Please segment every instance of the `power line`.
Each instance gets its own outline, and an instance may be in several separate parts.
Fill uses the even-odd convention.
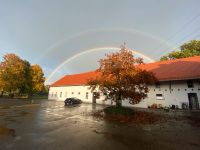
[[[185,36],[180,40],[178,41],[180,42],[177,42],[173,45],[176,45],[173,47],[176,47],[172,49],[176,49],[180,47],[177,45],[179,45],[185,41],[186,39],[192,35],[194,35],[194,33],[196,33],[198,34],[194,37],[192,38],[195,38],[199,36],[200,36],[200,34],[197,32],[195,32],[200,30],[200,27],[198,28],[191,33],[190,33],[186,36]],[[160,54],[158,53],[159,56],[162,56],[164,54]]]
[[[189,27],[187,26],[193,22],[197,22],[195,21],[200,17],[200,13],[198,14],[191,19],[182,26],[175,34],[167,39],[167,41],[170,41],[180,33],[184,30],[182,29]],[[164,46],[163,45],[162,43],[160,44],[159,45],[157,48],[154,49],[158,49]]]

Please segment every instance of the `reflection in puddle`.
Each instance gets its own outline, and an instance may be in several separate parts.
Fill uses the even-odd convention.
[[[0,125],[0,135],[9,135],[13,137],[17,136],[15,134],[15,130],[13,129],[7,128],[6,126],[2,125]]]

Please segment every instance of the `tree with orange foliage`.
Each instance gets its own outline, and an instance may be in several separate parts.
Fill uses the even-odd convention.
[[[31,68],[31,74],[30,72],[32,80],[31,81],[32,89],[32,93],[37,93],[41,92],[45,90],[45,86],[44,85],[45,79],[42,69],[39,65],[35,64],[36,65],[32,65]]]
[[[43,72],[40,66],[39,65],[35,65],[31,66],[29,62],[20,58],[20,57],[14,54],[7,54],[3,57],[3,61],[1,62],[0,63],[0,91],[2,94],[0,95],[3,95],[3,92],[9,93],[10,96],[25,94],[31,95],[34,93],[38,93],[44,91],[44,80],[45,80]]]
[[[88,83],[89,84],[92,91],[94,91],[97,87],[106,97],[106,99],[110,99],[115,102],[116,102],[116,106],[122,106],[122,100],[128,100],[130,104],[136,104],[138,103],[147,96],[148,90],[148,86],[146,85],[153,84],[157,81],[153,73],[142,70],[137,66],[144,63],[143,62],[142,58],[135,58],[133,55],[132,51],[128,50],[125,46],[122,46],[120,51],[115,53],[108,54],[107,53],[106,58],[100,60],[100,67],[96,70],[101,74],[95,79],[90,79]]]
[[[20,89],[22,89],[22,86],[25,86],[27,82],[27,78],[26,78],[29,73],[29,69],[30,65],[27,61],[22,60],[21,58],[14,54],[7,54],[3,57],[3,61],[0,64],[0,85],[2,90],[9,93],[10,95],[14,95],[15,93],[19,93]]]

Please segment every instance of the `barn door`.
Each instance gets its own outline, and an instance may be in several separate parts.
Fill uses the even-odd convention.
[[[198,100],[197,95],[196,93],[188,93],[189,104],[189,108],[195,110],[195,109],[199,109],[199,104]]]

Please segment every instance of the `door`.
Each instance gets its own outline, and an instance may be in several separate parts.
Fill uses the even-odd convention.
[[[196,93],[188,93],[189,104],[189,108],[195,110],[195,109],[199,109],[199,104],[198,100],[197,95]]]

